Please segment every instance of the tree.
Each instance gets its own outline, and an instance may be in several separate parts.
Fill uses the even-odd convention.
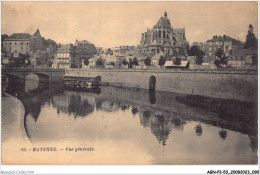
[[[223,66],[223,65],[227,65],[228,60],[226,59],[229,57],[226,57],[224,51],[220,48],[216,51],[215,55],[218,59],[215,60],[214,63],[217,67],[218,68],[224,67]]]
[[[52,59],[51,61],[50,59],[48,62],[48,68],[52,68],[51,67],[53,63]]]
[[[133,63],[131,63],[135,66],[139,65],[137,58],[136,57],[133,59]]]
[[[86,65],[89,65],[89,59],[86,58],[84,61],[85,66]]]
[[[131,58],[129,59],[128,68],[132,68],[133,62]]]
[[[158,63],[161,67],[162,66],[165,64],[166,60],[166,58],[162,56],[161,55]]]
[[[150,66],[151,64],[151,59],[148,57],[144,59],[144,63],[146,66]]]
[[[203,62],[203,56],[206,54],[197,46],[193,46],[189,49],[188,54],[190,56],[196,56],[195,62],[197,63],[195,64],[201,65]]]
[[[26,64],[26,60],[30,59],[29,58],[29,55],[27,54],[23,54],[19,53],[19,57],[14,59],[14,63],[16,68],[26,67],[27,65]]]
[[[246,37],[246,42],[244,48],[258,47],[257,46],[257,40],[254,33],[253,32],[253,27],[250,23],[248,33]]]
[[[252,57],[252,65],[258,65],[258,57],[256,53],[254,53]]]
[[[132,109],[132,113],[134,116],[137,112],[138,114],[138,108],[134,107]]]
[[[4,40],[9,37],[8,36],[7,34],[2,34],[1,37],[1,49],[2,53],[6,53],[6,50],[3,44]]]
[[[31,63],[30,59],[26,59],[25,61],[26,67],[28,67],[32,64]]]
[[[102,59],[97,59],[96,62],[96,66],[101,68],[104,67],[104,63]]]
[[[223,130],[223,127],[221,131],[219,131],[219,135],[224,141],[227,136],[227,131],[225,130]]]
[[[123,59],[122,62],[124,66],[128,65],[128,63],[126,59]]]
[[[181,66],[181,58],[177,57],[175,58],[177,59],[173,60],[173,64],[177,66],[177,68],[180,64]]]
[[[113,62],[110,63],[114,68],[115,64],[114,62]]]

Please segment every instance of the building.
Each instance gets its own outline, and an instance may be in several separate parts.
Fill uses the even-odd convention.
[[[30,37],[29,48],[30,51],[32,55],[33,54],[39,50],[41,50],[39,51],[45,50],[44,42],[44,38],[41,35],[39,29],[37,29],[35,33]]]
[[[85,68],[96,68],[96,61],[101,58],[100,57],[99,55],[93,55],[92,57],[88,59],[89,63],[90,64],[86,65],[84,64],[84,60],[82,60],[82,66],[83,70]]]
[[[29,47],[30,39],[31,35],[27,33],[14,33],[5,39],[3,43],[5,45],[3,46],[7,54],[11,54],[10,53],[15,57],[19,57],[19,54],[29,54]]]
[[[103,47],[96,47],[97,54],[104,54],[105,52],[103,49]]]
[[[206,56],[212,57],[216,57],[215,56],[216,51],[220,48],[224,51],[226,57],[227,56],[231,56],[233,55],[241,49],[243,48],[243,43],[237,40],[225,35],[221,36],[214,35],[212,39],[206,41]]]
[[[19,57],[19,54],[27,54],[31,56],[32,56],[38,51],[44,51],[48,52],[48,55],[54,55],[54,51],[55,53],[57,50],[57,46],[55,41],[51,40],[50,39],[46,40],[41,35],[39,29],[37,29],[35,33],[31,36],[30,34],[26,33],[15,33],[6,38],[3,43],[3,47],[8,56],[9,55],[11,54],[15,57]]]
[[[162,55],[161,53],[158,53],[154,55],[151,59],[151,65],[154,65],[152,66],[159,68],[157,67],[161,67],[159,65],[159,61]]]
[[[55,56],[53,67],[58,68],[62,68],[66,69],[70,68],[72,57],[74,56],[73,53],[73,45],[71,44],[64,44],[66,45],[61,45],[60,49],[59,47],[58,49],[56,57]]]
[[[185,28],[173,28],[171,25],[170,21],[167,16],[167,12],[165,10],[164,16],[159,19],[157,23],[153,27],[153,29],[147,29],[147,32],[143,33],[141,38],[140,45],[138,49],[140,53],[159,53],[163,52],[167,55],[186,55],[187,53],[188,45],[188,41],[186,40],[185,33]]]

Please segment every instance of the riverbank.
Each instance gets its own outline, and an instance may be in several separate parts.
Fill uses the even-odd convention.
[[[16,157],[16,152],[19,151],[20,153],[21,148],[26,146],[31,145],[31,144],[25,132],[24,125],[24,118],[25,110],[23,105],[20,100],[8,94],[6,94],[2,96],[2,100],[1,107],[2,108],[1,115],[2,126],[1,124],[2,132],[1,133],[2,147],[2,164],[10,164],[10,161],[14,161],[13,157]]]
[[[180,94],[197,95],[215,98],[230,99],[234,99],[244,101],[253,101],[257,100],[257,72],[253,71],[215,71],[201,71],[187,70],[183,71],[165,70],[113,70],[91,69],[81,69],[83,70],[75,69],[71,69],[65,71],[64,77],[80,77],[78,78],[95,77],[100,76],[102,84],[106,84],[111,85],[122,87],[129,87],[147,89],[154,86],[156,91],[171,92]]]

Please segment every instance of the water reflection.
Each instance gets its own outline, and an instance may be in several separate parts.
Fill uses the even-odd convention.
[[[122,131],[125,135],[125,139],[129,137],[129,133],[123,131],[128,128],[137,128],[140,126],[149,130],[151,135],[155,138],[158,144],[166,148],[168,144],[168,140],[178,136],[183,139],[184,144],[188,139],[190,144],[195,144],[196,137],[205,139],[210,142],[208,135],[213,135],[218,137],[223,143],[232,144],[232,138],[227,134],[239,133],[243,138],[243,134],[247,134],[252,151],[257,152],[257,122],[256,104],[253,102],[244,102],[232,100],[224,100],[202,97],[167,93],[151,91],[130,89],[132,88],[122,89],[111,87],[103,87],[96,89],[92,89],[75,91],[75,89],[64,89],[63,86],[57,86],[49,85],[48,87],[42,88],[29,92],[20,92],[18,97],[24,105],[25,109],[25,128],[29,138],[35,141],[43,139],[42,137],[50,141],[51,137],[55,137],[52,132],[50,136],[47,132],[42,134],[36,134],[36,131],[32,129],[37,123],[46,127],[51,127],[50,123],[57,122],[56,126],[61,128],[56,130],[56,138],[63,133],[58,133],[66,130],[69,124],[73,132],[81,127],[83,127],[66,120],[72,115],[74,119],[82,119],[81,123],[89,124],[86,118],[96,118],[96,122],[91,124],[99,127],[103,119],[110,114],[116,114],[120,112],[121,116],[117,116],[128,122],[130,122],[130,117],[138,119],[139,126],[132,124],[122,123]],[[40,117],[45,118],[41,111],[51,111],[51,109],[56,110],[56,117],[53,113],[52,120],[54,121],[39,120]],[[68,125],[62,126],[56,121],[59,116],[63,117]],[[120,128],[121,126],[117,126],[113,125],[114,122],[112,118],[105,126],[105,128],[111,127]],[[211,126],[219,128],[213,132],[206,128]],[[102,119],[94,116],[102,115]],[[185,137],[191,133],[194,136]],[[31,117],[35,124],[30,122]],[[100,134],[95,137],[101,138]],[[86,138],[91,136],[86,134]],[[147,144],[153,142],[150,140]],[[182,135],[177,134],[179,131]]]
[[[73,114],[75,118],[78,117],[86,117],[86,116],[94,111],[94,106],[90,104],[89,103],[87,99],[83,100],[82,101],[80,96],[78,96],[72,95],[69,100],[68,105],[68,110],[69,114]]]

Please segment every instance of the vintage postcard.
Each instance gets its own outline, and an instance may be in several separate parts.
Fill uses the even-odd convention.
[[[12,2],[2,1],[1,6],[1,135],[1,164],[6,165],[254,165],[258,164],[258,49],[258,5],[256,1],[202,2],[163,2],[159,1],[149,2],[43,2]]]

